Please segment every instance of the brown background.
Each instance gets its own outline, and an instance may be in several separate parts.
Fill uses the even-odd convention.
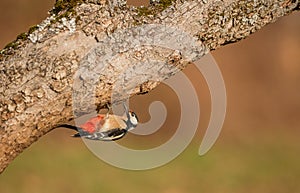
[[[210,104],[208,90],[202,76],[195,72],[194,67],[190,66],[184,71],[193,82],[198,93],[201,107],[200,127],[195,138],[187,150],[174,161],[167,165],[158,169],[141,172],[124,171],[105,164],[90,153],[81,141],[69,138],[71,132],[62,130],[55,131],[44,137],[21,155],[0,177],[0,192],[104,192],[117,192],[127,190],[124,192],[166,192],[170,193],[187,192],[299,192],[300,164],[300,85],[300,12],[282,18],[273,24],[267,26],[244,40],[212,52],[223,74],[227,90],[228,104],[226,120],[220,137],[211,151],[203,157],[197,156],[197,150],[208,122],[210,110]],[[47,11],[53,6],[54,0],[0,0],[0,47],[3,47],[22,32],[26,31],[30,26],[38,23],[47,16]],[[147,112],[147,104],[154,100],[163,100],[168,108],[168,119],[162,130],[150,136],[143,137],[130,135],[120,143],[138,149],[156,146],[167,140],[171,135],[176,127],[180,113],[177,100],[168,87],[163,85],[147,95],[135,97],[131,100],[131,108],[135,110],[143,122],[150,118]],[[131,0],[130,3],[138,3]]]

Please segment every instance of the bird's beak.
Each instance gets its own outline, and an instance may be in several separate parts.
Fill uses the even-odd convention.
[[[123,102],[123,106],[125,110],[125,113],[128,119],[130,119],[130,117],[128,107],[127,107],[125,102]]]
[[[123,106],[125,110],[126,114],[128,111],[128,109],[125,102],[123,102]]]

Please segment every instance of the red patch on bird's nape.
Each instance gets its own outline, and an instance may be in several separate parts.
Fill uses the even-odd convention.
[[[103,121],[105,117],[104,115],[97,115],[97,117],[94,117],[88,120],[87,122],[80,126],[83,130],[87,132],[92,133],[96,132],[102,125]]]

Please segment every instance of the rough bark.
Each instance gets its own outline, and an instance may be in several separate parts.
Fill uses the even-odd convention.
[[[295,10],[299,10],[299,1],[287,0],[230,0],[226,1],[214,0],[163,1],[148,8],[139,8],[127,7],[119,1],[115,1],[108,3],[104,0],[70,0],[56,2],[56,8],[52,11],[53,15],[31,30],[26,34],[22,34],[13,42],[0,52],[0,141],[0,173],[4,170],[12,160],[26,148],[54,127],[84,113],[88,112],[94,108],[94,103],[90,104],[91,99],[95,100],[95,105],[99,108],[110,102],[113,89],[117,91],[115,97],[116,101],[124,99],[130,91],[132,95],[146,92],[156,87],[160,81],[170,77],[190,63],[198,59],[209,51],[245,38],[262,27]],[[174,30],[172,35],[172,26],[182,30],[193,39],[182,39],[183,45],[177,45],[178,50],[173,50],[155,43],[156,46],[143,45],[138,48],[132,47],[132,43],[137,39],[136,31],[146,37],[158,28],[149,27],[145,29],[144,24],[152,24],[170,26],[164,30],[169,33],[162,38],[167,39],[171,37],[181,37]],[[98,62],[102,60],[102,56],[108,53],[112,55],[96,73],[91,73],[95,68],[99,68]],[[125,29],[129,29],[128,37],[123,33]],[[188,44],[198,44],[193,48],[188,48]],[[154,59],[159,63],[148,62]]]

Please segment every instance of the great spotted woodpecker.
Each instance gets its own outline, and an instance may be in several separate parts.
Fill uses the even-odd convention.
[[[138,124],[138,120],[137,115],[133,112],[128,110],[128,109],[124,103],[125,112],[125,116],[121,116],[106,114],[100,114],[90,119],[86,122],[78,127],[76,126],[65,124],[59,125],[59,127],[63,127],[78,131],[78,133],[74,134],[73,137],[82,137],[93,140],[110,141],[121,139],[123,137],[124,137],[127,132],[128,131],[135,128]]]

